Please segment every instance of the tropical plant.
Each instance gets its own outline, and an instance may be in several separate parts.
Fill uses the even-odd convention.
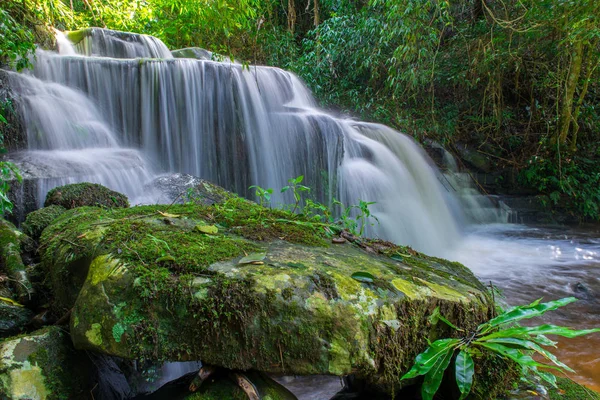
[[[265,207],[270,204],[271,198],[272,193],[273,195],[273,189],[271,188],[266,189],[261,187],[257,185],[253,185],[248,188],[251,189],[255,189],[255,194],[256,196],[259,200],[259,204],[264,207]]]
[[[523,376],[535,375],[556,388],[556,378],[551,372],[540,370],[539,368],[549,369],[561,372],[573,370],[557,359],[558,358],[543,347],[545,346],[556,347],[556,343],[545,336],[554,335],[571,338],[600,331],[600,329],[575,330],[565,327],[547,324],[529,327],[516,325],[518,321],[540,316],[547,312],[577,301],[572,297],[544,303],[539,299],[528,305],[513,307],[496,317],[478,326],[474,332],[468,332],[455,326],[436,309],[430,318],[432,323],[441,321],[460,333],[462,337],[436,340],[423,352],[416,357],[415,364],[401,379],[405,380],[424,375],[421,391],[423,400],[431,400],[439,388],[446,370],[454,358],[455,380],[461,394],[460,399],[465,399],[472,390],[475,371],[475,360],[485,352],[513,361],[522,368]],[[535,353],[552,363],[541,363],[532,358]]]
[[[288,185],[283,187],[281,190],[281,193],[284,193],[291,189],[295,202],[291,211],[294,212],[298,209],[301,199],[302,199],[301,194],[304,192],[310,192],[310,188],[301,184],[305,176],[301,175],[299,177],[288,179]]]

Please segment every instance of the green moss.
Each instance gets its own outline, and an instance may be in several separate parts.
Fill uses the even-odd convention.
[[[585,387],[567,378],[559,378],[557,380],[557,385],[560,389],[550,389],[549,394],[551,400],[593,400],[600,399],[600,394]]]
[[[125,208],[129,207],[129,203],[127,197],[120,193],[111,190],[101,185],[85,182],[83,183],[71,184],[55,188],[48,192],[44,205],[46,207],[53,205],[58,205],[68,209],[85,206],[96,206],[110,208]]]
[[[90,28],[85,28],[87,29],[81,29],[79,30],[66,32],[67,37],[72,43],[76,44],[83,40],[84,38],[90,34]]]
[[[85,397],[85,393],[89,392],[88,378],[91,371],[88,357],[83,353],[77,353],[73,348],[69,337],[57,327],[49,327],[29,334],[7,339],[0,345],[2,356],[0,363],[0,376],[5,377],[0,382],[0,391],[4,394],[10,393],[12,398],[44,398],[50,400],[62,400]]]
[[[22,240],[23,234],[15,228],[13,224],[0,218],[0,269],[9,275],[16,284],[14,288],[18,295],[20,301],[24,301],[28,299],[33,290],[32,286],[27,276],[25,267],[21,255],[21,244],[26,242]]]
[[[22,226],[23,232],[36,240],[40,238],[43,230],[55,220],[55,219],[66,211],[64,207],[57,205],[53,205],[34,211],[28,214],[25,221]]]

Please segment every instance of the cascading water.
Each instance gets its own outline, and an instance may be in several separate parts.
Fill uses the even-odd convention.
[[[81,129],[98,141],[112,136],[104,132],[115,132],[121,145],[137,149],[161,171],[187,173],[205,178],[243,195],[249,195],[248,186],[255,184],[268,188],[281,188],[292,178],[304,174],[306,183],[320,201],[330,202],[335,198],[347,205],[358,204],[360,200],[376,202],[371,209],[380,222],[369,228],[370,234],[401,243],[435,254],[442,254],[458,237],[458,227],[445,193],[424,153],[411,139],[385,126],[337,118],[316,108],[312,95],[295,75],[279,69],[267,67],[244,68],[238,64],[191,59],[173,59],[159,39],[98,29],[90,29],[68,34],[69,39],[77,39],[74,49],[81,55],[73,56],[70,49],[61,46],[61,54],[39,51],[32,74],[46,85],[55,85],[88,98],[70,107],[70,112],[53,112],[53,116],[66,115],[48,126],[58,125],[63,133],[53,129],[29,143],[30,150],[39,148],[41,141],[62,143],[53,147],[46,143],[41,148],[50,149],[110,146],[106,144],[82,142]],[[30,102],[25,113],[27,130],[39,130],[39,119],[44,117],[43,108]],[[292,202],[291,194],[274,196],[274,203]],[[108,185],[129,194],[136,190]],[[103,121],[88,127],[83,121]],[[65,130],[64,125],[78,128]]]

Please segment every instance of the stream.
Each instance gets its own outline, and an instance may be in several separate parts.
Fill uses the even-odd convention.
[[[505,302],[511,305],[527,304],[541,297],[548,301],[570,296],[577,297],[579,301],[545,315],[539,319],[532,319],[532,324],[549,323],[580,329],[600,327],[600,226],[589,226],[582,228],[548,227],[536,227],[514,224],[473,225],[468,231],[466,238],[459,246],[455,247],[447,257],[464,263],[485,283],[492,282],[502,292]],[[572,339],[560,338],[558,348],[554,352],[559,359],[577,372],[570,377],[595,390],[600,390],[600,334],[596,333]]]

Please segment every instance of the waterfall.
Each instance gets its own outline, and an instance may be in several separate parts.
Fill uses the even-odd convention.
[[[152,174],[151,164],[159,172],[182,172],[208,179],[242,195],[250,196],[249,185],[280,189],[291,178],[302,175],[318,201],[330,204],[335,198],[347,205],[358,204],[359,200],[375,202],[371,210],[379,222],[368,228],[368,234],[403,244],[434,254],[443,254],[460,236],[459,212],[438,180],[435,168],[423,151],[412,139],[386,126],[340,118],[317,108],[311,93],[295,75],[277,68],[244,66],[227,62],[172,57],[165,45],[156,38],[93,28],[66,34],[78,54],[61,50],[61,54],[39,50],[31,76],[11,74],[23,93],[22,110],[25,117],[30,155],[46,152],[43,158],[49,166],[67,159],[78,166],[69,168],[83,173],[61,178],[79,181],[97,175],[93,180],[135,197]],[[290,193],[274,195],[273,203],[293,203]]]

